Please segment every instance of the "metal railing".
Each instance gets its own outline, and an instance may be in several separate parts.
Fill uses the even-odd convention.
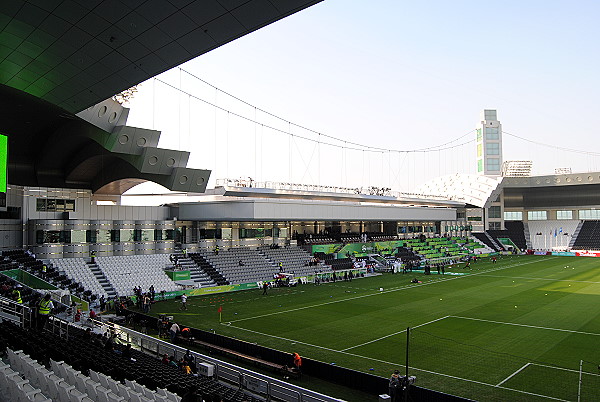
[[[300,387],[285,382],[202,354],[190,351],[195,360],[197,365],[204,363],[214,366],[213,378],[252,393],[261,395],[268,401],[320,402],[341,402],[342,400]],[[94,324],[117,335],[120,340],[138,347],[142,350],[158,357],[167,354],[178,359],[184,356],[188,349],[144,334],[118,324],[93,320]]]
[[[14,301],[0,296],[0,320],[5,320],[10,321],[18,325],[22,328],[27,328],[31,326],[32,320],[32,309],[22,304],[17,303]]]

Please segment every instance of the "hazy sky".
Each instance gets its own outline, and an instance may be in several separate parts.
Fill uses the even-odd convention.
[[[181,66],[226,92],[288,121],[343,140],[395,151],[434,147],[460,137],[474,129],[483,108],[496,109],[504,131],[541,143],[598,153],[599,125],[594,122],[599,108],[600,54],[598,50],[600,1],[439,1],[327,0],[223,46]],[[408,192],[425,179],[457,172],[475,172],[475,143],[428,153],[371,152],[336,148],[321,143],[329,140],[273,118],[224,95],[175,69],[160,76],[160,80],[182,88],[196,97],[218,104],[224,112],[151,79],[142,85],[131,106],[129,125],[163,130],[160,147],[190,150],[190,167],[212,169],[211,188],[216,178],[249,176],[261,180],[348,186],[383,186]],[[504,134],[504,160],[533,160],[535,174],[552,174],[555,167],[570,167],[575,171],[600,171],[600,157],[534,145]],[[462,144],[475,138],[473,133],[450,145]],[[234,116],[234,112],[260,122],[255,124]],[[264,126],[271,126],[292,134],[277,132]],[[305,141],[296,136],[311,138],[318,142]]]

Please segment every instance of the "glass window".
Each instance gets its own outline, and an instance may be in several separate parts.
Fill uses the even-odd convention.
[[[477,170],[478,172],[482,172],[483,170],[483,160],[481,159],[480,158],[477,162]]]
[[[573,211],[571,210],[559,210],[555,213],[557,214],[557,219],[573,219]]]
[[[75,212],[75,200],[55,199],[45,199],[41,198],[36,200],[36,211],[59,212],[65,212],[63,211],[71,212]]]
[[[226,240],[231,240],[232,238],[232,228],[222,228],[222,238]]]
[[[280,228],[279,234],[279,238],[288,238],[288,228],[286,227],[282,228]]]
[[[97,230],[96,241],[100,243],[107,243],[111,242],[111,230],[104,230],[100,229],[102,230]]]
[[[547,211],[528,211],[528,220],[547,220]]]
[[[499,132],[498,128],[488,127],[486,128],[485,129],[485,135],[487,140],[498,140],[499,138]]]
[[[499,171],[500,169],[500,160],[497,158],[490,158],[486,159],[486,169],[490,171]]]
[[[600,219],[600,210],[580,210],[579,213],[579,219]]]
[[[47,209],[46,203],[46,199],[42,199],[38,198],[36,201],[36,211],[46,211]]]
[[[59,199],[57,199],[56,202],[56,211],[61,212],[65,211],[65,200]]]
[[[489,120],[495,121],[497,118],[497,112],[494,110],[485,110],[484,112],[485,120],[491,121]]]
[[[154,230],[152,229],[145,229],[141,230],[141,241],[151,241],[155,240],[154,235]]]
[[[124,242],[130,242],[135,241],[134,239],[134,235],[135,231],[131,229],[120,229],[119,232],[119,240],[117,241]]]
[[[72,230],[71,233],[71,243],[86,243],[87,239],[86,237],[87,231],[85,230]]]
[[[488,217],[491,218],[500,218],[501,216],[501,210],[499,206],[493,206],[488,208]]]
[[[505,211],[504,214],[504,220],[515,220],[520,221],[523,219],[522,216],[523,215],[521,211]]]
[[[74,212],[75,210],[75,200],[65,200],[65,211],[70,212]]]
[[[486,154],[489,155],[499,155],[500,153],[500,144],[498,143],[486,143]]]
[[[43,231],[43,243],[61,243],[61,240],[63,240],[65,236],[60,232],[62,231]]]

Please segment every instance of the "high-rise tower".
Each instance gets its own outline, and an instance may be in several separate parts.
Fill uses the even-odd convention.
[[[483,110],[481,114],[480,122],[477,127],[477,172],[479,175],[494,176],[500,176],[502,172],[502,128],[501,124],[497,119],[497,110]]]

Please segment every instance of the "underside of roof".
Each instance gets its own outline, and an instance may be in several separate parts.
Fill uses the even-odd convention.
[[[78,112],[158,74],[314,4],[321,0],[128,0],[3,0],[0,9],[0,83],[29,93],[73,113]]]
[[[201,192],[205,190],[210,171],[185,168],[190,153],[156,148],[160,132],[125,126],[127,111],[110,100],[112,96],[158,74],[316,3],[321,0],[127,0],[5,0],[0,8],[0,133],[9,136],[8,179],[10,184],[39,187],[84,188],[105,194],[120,194],[142,181],[154,181],[172,190]]]

